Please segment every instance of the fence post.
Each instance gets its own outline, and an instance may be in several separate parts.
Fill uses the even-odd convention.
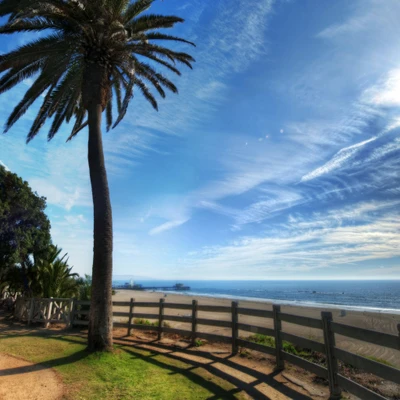
[[[30,325],[32,321],[34,312],[34,298],[31,298],[29,311],[28,314],[28,325]]]
[[[282,323],[280,319],[281,306],[279,305],[273,305],[273,318],[274,322],[275,340],[276,362],[276,370],[283,370],[284,368],[284,361],[282,355],[283,344],[282,339],[281,333],[282,329]]]
[[[77,298],[72,298],[71,303],[70,323],[70,327],[72,327],[73,329],[74,324],[75,316],[77,308]]]
[[[130,336],[131,336],[132,329],[131,324],[132,326],[132,318],[134,306],[134,303],[135,299],[131,297],[130,302],[129,318],[128,323],[128,330],[127,335]]]
[[[163,328],[163,324],[164,308],[164,303],[165,299],[163,298],[160,299],[159,309],[159,313],[158,330],[158,340],[161,340]]]
[[[324,336],[324,341],[326,349],[326,354],[328,375],[330,394],[330,400],[341,399],[341,389],[338,384],[337,380],[338,368],[338,363],[336,358],[334,354],[335,342],[335,337],[333,332],[331,328],[332,316],[332,312],[321,312],[322,319]]]
[[[238,335],[238,302],[234,301],[232,301],[232,308],[231,306],[232,312],[232,354],[237,354],[238,352],[238,347],[237,343]]]
[[[68,318],[66,318],[66,327],[69,328],[71,326],[72,320],[71,320],[73,308],[73,299],[72,297],[69,301],[69,307]]]
[[[195,345],[197,328],[197,323],[198,305],[198,301],[196,300],[192,300],[192,322],[191,339],[191,343],[193,347]]]
[[[50,323],[49,321],[50,321],[52,309],[53,302],[53,298],[51,297],[52,298],[48,299],[48,305],[46,318],[45,323],[45,328],[48,328]]]

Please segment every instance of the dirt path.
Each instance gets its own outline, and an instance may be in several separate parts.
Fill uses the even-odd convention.
[[[42,366],[33,364],[21,359],[7,355],[0,354],[0,400],[56,400],[61,399],[63,392],[63,386],[61,381],[54,370],[50,369],[44,369]]]

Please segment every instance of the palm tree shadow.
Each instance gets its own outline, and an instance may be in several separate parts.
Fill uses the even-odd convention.
[[[232,395],[243,390],[249,395],[256,399],[265,400],[270,398],[256,387],[265,385],[285,395],[289,398],[293,398],[297,400],[311,400],[311,397],[303,394],[277,381],[275,377],[280,373],[275,371],[269,374],[266,374],[261,372],[237,363],[231,360],[232,356],[230,353],[227,357],[218,357],[208,352],[200,351],[193,352],[189,348],[174,348],[158,343],[145,343],[138,341],[118,338],[123,342],[130,342],[130,348],[123,347],[123,350],[129,352],[131,347],[138,348],[153,352],[151,356],[142,356],[149,362],[164,364],[158,360],[154,360],[154,356],[160,354],[165,357],[192,365],[186,372],[189,372],[197,368],[202,368],[211,374],[233,384],[236,388],[230,391]],[[198,356],[208,360],[207,364],[203,362],[198,362],[192,359],[188,359],[185,355]],[[250,383],[238,378],[240,372],[253,379]],[[152,346],[156,350],[142,347],[143,344]],[[215,400],[221,397],[212,396],[206,400]],[[229,368],[222,370],[216,364],[222,365]],[[177,373],[185,373],[185,371],[179,370]],[[156,349],[164,351],[159,353]]]
[[[194,383],[209,390],[212,394],[207,400],[228,399],[236,399],[235,394],[243,391],[252,397],[261,400],[271,399],[260,388],[265,385],[291,398],[302,400],[311,400],[311,398],[279,382],[275,379],[277,372],[266,374],[237,363],[232,358],[231,354],[224,357],[214,355],[208,352],[198,350],[194,352],[189,348],[176,348],[154,341],[145,342],[118,336],[115,340],[120,345],[119,349],[131,355],[133,359],[140,359],[156,366],[169,370],[171,374],[181,374]],[[0,371],[0,376],[20,374],[32,371],[33,367],[37,370],[42,370],[75,363],[87,357],[91,353],[85,350],[81,350],[68,356],[37,363],[33,366],[13,368]],[[85,344],[82,340],[82,333],[78,331],[48,331],[42,330],[17,333],[1,329],[0,340],[17,336],[42,337],[79,344]],[[211,380],[214,376],[232,384],[234,388],[227,390]],[[241,373],[248,376],[247,382],[240,378]],[[176,362],[183,362],[187,367],[176,366]],[[206,377],[199,374],[200,369],[207,372]],[[202,362],[196,361],[196,356],[207,360]],[[187,355],[195,356],[188,359]],[[228,367],[220,369],[221,365]]]
[[[0,376],[6,376],[17,375],[34,371],[39,371],[53,368],[61,366],[75,363],[87,357],[90,353],[85,350],[81,350],[67,356],[41,362],[38,362],[31,365],[23,366],[14,368],[4,369],[0,370]]]

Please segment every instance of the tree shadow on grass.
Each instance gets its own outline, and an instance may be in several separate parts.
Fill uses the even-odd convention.
[[[167,362],[163,362],[156,358],[161,353],[138,347],[127,348],[127,346],[118,346],[119,349],[124,351],[130,355],[132,359],[138,359],[163,369],[168,370],[170,374],[180,374],[197,385],[206,389],[213,394],[209,399],[227,399],[225,400],[235,399],[234,394],[242,391],[242,389],[234,388],[228,391],[216,383],[209,380],[196,373],[194,370],[198,368],[182,360],[188,368],[175,366]],[[7,376],[28,373],[34,371],[38,371],[75,363],[87,357],[90,353],[86,350],[80,350],[68,356],[35,363],[31,365],[0,370],[0,376]],[[65,342],[77,344],[82,344],[82,341],[69,336],[51,335],[47,334],[46,337]],[[24,335],[20,335],[17,337],[44,337],[40,334],[35,334],[32,332]],[[17,335],[7,335],[8,338],[15,338]],[[142,354],[143,350],[146,354]]]
[[[85,350],[80,350],[68,356],[62,357],[41,362],[32,363],[32,365],[23,366],[14,368],[4,369],[0,369],[0,376],[4,376],[15,375],[36,371],[44,370],[75,363],[87,357],[90,353]]]
[[[119,343],[129,342],[130,346],[153,352],[153,356],[143,356],[143,358],[150,362],[159,363],[164,364],[154,359],[154,355],[160,354],[165,357],[188,364],[193,366],[185,371],[190,371],[199,368],[206,370],[213,375],[233,384],[236,388],[231,391],[232,394],[237,392],[244,391],[255,399],[266,400],[270,398],[257,387],[265,385],[291,398],[298,400],[313,400],[308,396],[294,390],[275,379],[279,372],[273,372],[269,374],[265,374],[235,362],[230,359],[234,356],[222,357],[217,357],[210,353],[197,350],[194,352],[189,350],[189,348],[179,348],[173,349],[169,346],[154,342],[150,344],[138,341],[118,338]],[[182,354],[196,357],[200,357],[207,360],[206,362],[201,362],[182,356]],[[246,375],[250,378],[251,382],[247,382],[239,377],[241,373]],[[217,400],[219,397],[212,396],[206,400]],[[218,364],[228,367],[222,370],[218,367]],[[122,347],[124,351],[130,352],[130,348]],[[155,350],[151,350],[148,346],[155,348]],[[157,353],[156,349],[163,350]],[[179,373],[186,373],[179,370]]]
[[[278,372],[266,374],[233,361],[231,355],[224,357],[215,355],[198,349],[194,352],[189,348],[174,348],[155,341],[144,342],[128,338],[114,338],[118,344],[123,346],[119,348],[135,358],[140,359],[162,368],[169,370],[171,374],[181,374],[196,384],[205,388],[214,394],[206,400],[229,399],[234,399],[236,394],[244,391],[255,399],[266,400],[271,399],[264,392],[269,390],[262,390],[262,386],[266,386],[285,395],[290,398],[301,400],[312,400],[310,397],[296,391],[275,379]],[[8,338],[22,337],[26,336],[48,338],[82,345],[82,333],[78,330],[48,331],[42,330],[33,330],[10,333],[10,329],[0,329],[0,340]],[[71,355],[35,364],[36,368],[45,369],[73,363],[81,360],[91,354],[85,350],[81,350]],[[234,385],[234,389],[226,390],[217,384],[204,377],[204,371]],[[33,367],[21,367],[1,371],[1,375],[12,375],[31,371]],[[165,359],[185,363],[189,368],[182,368],[163,361]],[[202,362],[196,360],[197,356],[203,358]],[[136,350],[146,351],[145,355]],[[227,367],[220,369],[221,365]],[[243,374],[248,378],[243,379]]]

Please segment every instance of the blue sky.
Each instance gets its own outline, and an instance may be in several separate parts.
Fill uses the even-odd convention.
[[[193,71],[187,70],[176,81],[181,94],[160,101],[158,114],[137,93],[123,123],[115,130],[103,135],[113,208],[115,237],[114,274],[176,279],[321,279],[400,278],[400,26],[398,22],[400,3],[396,0],[321,0],[166,0],[156,2],[152,12],[179,14],[187,20],[174,31],[197,43],[197,49],[190,49],[197,61]],[[83,132],[71,142],[64,143],[71,127],[65,126],[49,144],[46,140],[46,127],[29,145],[25,145],[25,136],[35,114],[35,107],[6,135],[0,135],[0,160],[12,171],[22,176],[40,194],[47,197],[53,241],[69,253],[71,263],[79,273],[90,273],[92,252],[92,208],[87,162],[87,132]],[[0,96],[0,119],[4,122],[11,109],[32,82],[26,81],[10,92]],[[25,34],[1,39],[0,50],[6,52],[31,39],[34,35]]]

